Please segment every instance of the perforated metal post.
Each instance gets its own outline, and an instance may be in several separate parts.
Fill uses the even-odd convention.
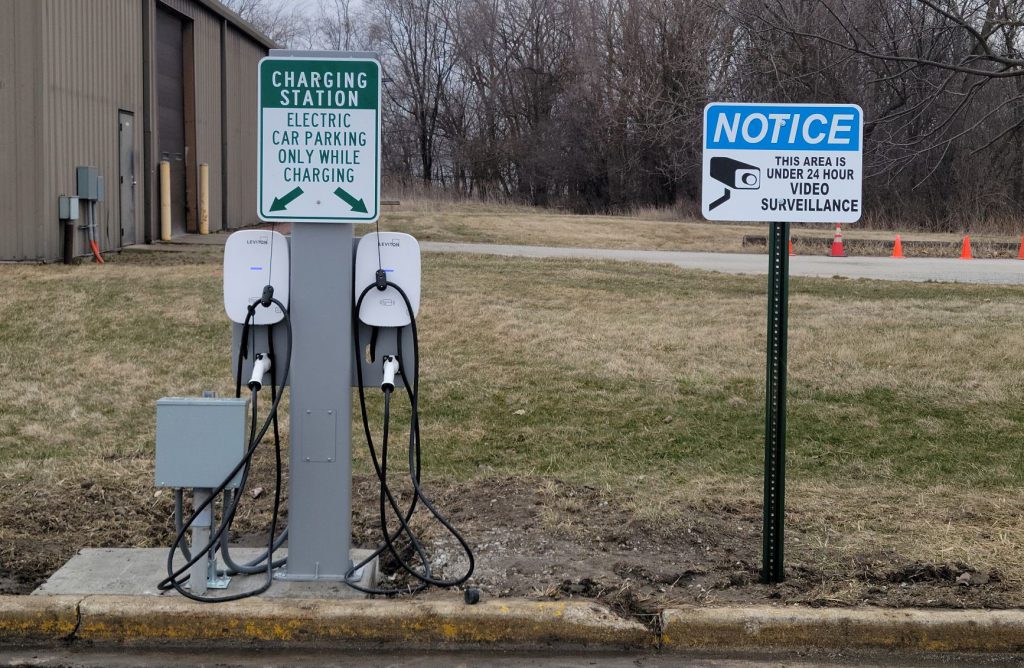
[[[788,222],[772,222],[771,226],[769,254],[766,396],[763,556],[762,580],[766,583],[781,583],[785,577],[783,565],[786,414],[786,385],[787,365],[789,266],[788,243],[790,226]]]

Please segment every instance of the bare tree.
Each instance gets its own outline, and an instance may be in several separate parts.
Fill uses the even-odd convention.
[[[311,25],[302,5],[292,2],[277,0],[223,0],[225,5],[274,41],[283,47],[306,48],[310,46]]]
[[[349,51],[358,49],[359,41],[356,28],[357,18],[352,7],[352,0],[319,0],[313,21],[315,34],[316,44],[321,49]]]
[[[370,47],[380,51],[386,72],[392,83],[386,90],[393,113],[406,115],[412,121],[419,158],[420,179],[428,187],[433,181],[436,139],[440,110],[455,63],[452,36],[452,20],[456,12],[455,0],[371,0],[367,3]]]
[[[826,99],[860,102],[865,108],[867,164],[874,176],[872,192],[890,208],[925,216],[929,224],[953,228],[981,219],[1002,216],[1020,206],[1024,193],[1024,179],[1021,175],[1024,86],[1021,29],[1024,24],[1024,2],[1018,0],[775,0],[770,2],[732,0],[719,5],[736,20],[759,63],[771,63],[774,82],[833,82],[826,89]],[[791,63],[795,54],[803,60]]]

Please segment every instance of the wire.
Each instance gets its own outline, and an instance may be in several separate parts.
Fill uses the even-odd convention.
[[[423,491],[420,484],[422,466],[420,425],[418,415],[419,362],[418,337],[414,311],[407,295],[399,286],[387,280],[386,285],[395,289],[401,296],[408,312],[413,346],[413,382],[409,382],[405,372],[405,365],[399,365],[399,371],[410,402],[409,470],[414,492],[408,511],[402,511],[387,482],[387,459],[391,396],[391,390],[384,391],[384,422],[379,460],[370,429],[362,372],[361,346],[359,332],[359,315],[363,299],[376,284],[368,285],[360,294],[353,308],[353,336],[357,359],[356,363],[358,390],[363,427],[375,472],[381,485],[379,512],[384,545],[380,546],[368,557],[350,569],[348,579],[359,569],[387,550],[404,570],[421,583],[415,586],[388,589],[362,587],[349,581],[350,586],[365,593],[387,595],[418,592],[430,585],[455,588],[469,580],[475,567],[475,560],[471,549],[463,537],[441,513]],[[446,530],[458,541],[468,560],[467,570],[461,577],[450,579],[435,578],[431,571],[430,562],[420,541],[408,523],[416,509],[417,503],[422,503]],[[423,563],[423,572],[417,571],[400,553],[394,542],[404,534]],[[388,505],[398,519],[400,527],[392,533],[387,529],[387,509]],[[400,351],[404,327],[399,330],[397,340]]]
[[[273,393],[270,411],[258,430],[257,407],[258,390],[253,389],[249,445],[243,457],[203,503],[193,509],[191,517],[178,529],[167,559],[167,577],[157,585],[161,591],[173,589],[186,598],[201,602],[221,602],[238,600],[263,593],[272,585],[274,563],[270,556],[274,550],[276,529],[279,515],[282,475],[281,449],[279,439],[275,437],[275,456],[276,466],[274,502],[268,544],[268,555],[261,560],[266,561],[266,569],[259,569],[267,574],[267,581],[256,590],[216,597],[196,595],[184,589],[183,585],[189,578],[182,576],[216,547],[230,527],[230,522],[246,484],[254,453],[276,418],[283,393]],[[186,557],[186,564],[174,570],[174,555],[183,546],[184,535],[201,513],[209,507],[218,496],[222,494],[241,471],[242,477],[232,502],[224,511],[227,521],[222,521],[203,551]],[[275,297],[269,301],[281,309],[287,333],[288,353],[283,364],[282,386],[286,386],[289,374],[292,343],[292,332],[290,316],[286,307]],[[242,345],[256,309],[262,303],[258,301],[250,306],[243,327]],[[240,377],[242,350],[240,346],[238,390],[240,394]]]

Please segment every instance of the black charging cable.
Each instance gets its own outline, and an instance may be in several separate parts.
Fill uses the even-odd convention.
[[[259,388],[251,388],[252,410],[248,448],[243,457],[203,503],[193,509],[189,519],[179,525],[167,559],[167,577],[157,585],[162,592],[173,589],[186,598],[201,602],[219,602],[232,601],[258,595],[268,590],[272,583],[274,563],[272,559],[275,543],[283,542],[283,538],[275,540],[279,515],[282,480],[282,462],[277,420],[278,409],[283,395],[272,386],[272,403],[268,415],[258,429],[257,399]],[[276,468],[274,501],[266,556],[260,560],[267,564],[254,572],[266,572],[267,582],[252,591],[214,597],[194,594],[184,588],[190,568],[215,550],[228,531],[246,484],[254,453],[272,424],[275,432],[275,458]],[[190,556],[184,546],[184,536],[203,511],[210,507],[214,500],[225,491],[239,472],[243,472],[239,485],[225,511],[219,526],[211,535],[206,548]],[[243,352],[250,324],[259,305],[265,308],[275,305],[281,310],[286,329],[288,353],[284,360],[281,387],[287,386],[292,346],[292,329],[288,309],[273,296],[273,288],[269,285],[264,288],[261,299],[249,306],[243,328],[243,335],[240,347],[236,395],[240,396],[241,371]],[[188,561],[182,566],[174,569],[174,555],[180,548]],[[271,373],[273,373],[276,360],[271,359]]]
[[[364,593],[383,595],[418,592],[429,586],[456,587],[467,582],[474,571],[475,562],[472,550],[466,541],[423,491],[420,482],[422,468],[421,441],[418,407],[419,381],[419,349],[415,315],[409,298],[401,287],[387,280],[385,271],[378,270],[374,282],[363,289],[354,305],[352,317],[359,401],[364,432],[374,469],[380,484],[379,516],[384,544],[380,546],[367,557],[352,567],[346,576],[349,586]],[[409,315],[413,349],[413,371],[411,384],[400,359],[399,373],[410,402],[410,423],[408,453],[409,472],[414,492],[408,509],[402,510],[387,482],[388,452],[388,439],[390,423],[390,407],[393,388],[384,388],[384,419],[379,459],[374,444],[369,422],[362,370],[362,353],[359,332],[359,313],[364,299],[371,289],[384,290],[391,286],[401,295]],[[444,579],[434,577],[426,550],[409,524],[418,504],[422,503],[435,518],[459,543],[468,560],[467,571],[458,578]],[[402,569],[419,581],[417,585],[395,588],[377,588],[363,587],[352,582],[355,573],[385,551],[389,552]],[[423,565],[423,571],[417,570],[400,552],[395,543],[404,534]],[[387,529],[387,514],[388,506],[398,519],[399,527],[392,532]],[[398,331],[397,342],[400,351],[405,327]]]

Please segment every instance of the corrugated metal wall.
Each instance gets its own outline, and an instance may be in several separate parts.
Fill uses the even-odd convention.
[[[38,176],[43,160],[41,127],[36,120],[42,103],[42,63],[38,43],[42,33],[42,8],[39,3],[20,0],[0,0],[0,93],[0,203],[0,259],[40,259],[50,254],[45,248],[40,227],[42,223],[43,185]],[[50,221],[55,232],[58,226],[55,215]]]
[[[227,144],[227,180],[226,187],[228,227],[235,228],[258,223],[257,201],[258,84],[257,77],[259,60],[267,54],[267,49],[228,24],[226,32]]]
[[[145,117],[144,56],[152,67],[152,50],[143,43],[158,2],[192,19],[196,137],[193,167],[203,162],[210,164],[210,229],[256,224],[257,65],[268,49],[258,37],[235,25],[229,12],[208,0],[0,0],[0,203],[0,260],[57,260],[62,252],[57,196],[76,193],[75,166],[94,165],[105,179],[106,200],[96,207],[98,239],[103,251],[121,247],[119,192],[119,109],[134,113],[134,149],[136,169],[136,239],[141,242],[158,227],[155,175],[158,155],[153,155],[153,138],[143,135],[155,125]],[[86,253],[85,235],[79,231],[76,252]],[[143,23],[144,12],[151,19],[148,29]]]
[[[118,195],[119,159],[118,148],[118,111],[123,109],[142,119],[142,64],[141,3],[121,0],[45,0],[40,2],[42,14],[42,40],[36,47],[42,55],[44,77],[40,82],[42,89],[42,109],[38,119],[43,134],[41,180],[44,185],[40,218],[35,233],[39,236],[38,258],[55,260],[60,254],[57,195],[76,193],[75,166],[94,165],[105,180],[106,200],[95,207],[99,246],[104,250],[120,249],[120,215]],[[142,127],[137,121],[135,128],[136,163],[141,163]],[[137,169],[139,199],[145,187],[145,172]],[[85,252],[84,234],[79,234],[79,252]],[[136,220],[137,237],[142,238],[140,221]],[[140,201],[136,217],[142,210]]]

